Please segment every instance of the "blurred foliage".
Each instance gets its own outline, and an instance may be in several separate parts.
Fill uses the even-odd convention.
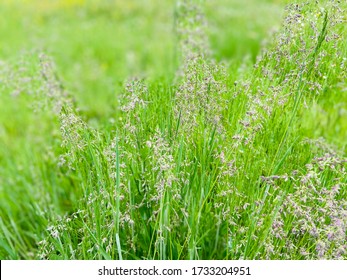
[[[3,35],[0,41],[0,60],[16,59],[19,53],[29,50],[46,52],[54,58],[59,73],[69,91],[75,96],[81,109],[90,118],[108,118],[113,109],[115,95],[120,89],[120,84],[128,77],[144,77],[154,79],[172,79],[177,65],[177,50],[175,34],[175,17],[176,1],[142,0],[116,1],[108,0],[55,0],[51,1],[29,0],[5,0],[0,3],[0,31]],[[218,1],[206,1],[206,11],[210,27],[210,42],[216,58],[229,60],[232,69],[237,69],[243,62],[256,57],[263,39],[280,21],[284,1],[255,1],[220,0]]]

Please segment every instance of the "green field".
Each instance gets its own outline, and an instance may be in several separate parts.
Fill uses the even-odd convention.
[[[160,259],[164,260],[195,259],[347,259],[347,2],[334,0],[306,1],[262,0],[171,1],[149,0],[57,0],[53,1],[27,0],[8,0],[0,2],[0,163],[0,259]]]

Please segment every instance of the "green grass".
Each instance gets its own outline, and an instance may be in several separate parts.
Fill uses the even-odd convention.
[[[240,1],[158,1],[53,1],[48,4],[34,0],[19,5],[15,0],[0,3],[0,31],[7,39],[0,42],[0,259],[341,259],[347,259],[347,176],[346,172],[347,134],[347,85],[346,4],[328,0],[301,2],[284,6],[289,1],[251,0],[241,6]]]

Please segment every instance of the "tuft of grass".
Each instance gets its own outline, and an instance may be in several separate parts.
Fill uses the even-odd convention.
[[[347,246],[346,105],[347,57],[346,34],[346,3],[326,0],[321,2],[313,1],[286,5],[282,24],[260,49],[259,40],[251,46],[252,59],[234,49],[239,39],[242,47],[250,40],[241,33],[224,40],[235,45],[227,51],[209,31],[210,21],[218,25],[218,9],[209,12],[209,4],[191,1],[180,1],[171,5],[161,4],[165,11],[161,15],[164,26],[154,25],[162,40],[143,40],[154,21],[145,22],[143,34],[138,25],[110,8],[121,6],[131,15],[151,15],[157,13],[156,2],[151,0],[142,12],[135,2],[102,5],[96,1],[77,1],[71,6],[44,6],[36,20],[46,23],[30,34],[45,34],[53,30],[69,39],[64,42],[47,37],[43,45],[51,54],[36,50],[24,52],[18,57],[13,54],[24,40],[14,41],[12,51],[8,46],[0,49],[1,56],[11,53],[11,57],[1,62],[0,121],[0,259],[158,259],[163,260],[194,259],[347,259]],[[93,46],[81,35],[72,36],[65,28],[54,30],[55,22],[63,20],[95,34]],[[29,14],[33,6],[25,4],[13,13],[18,17]],[[171,12],[174,32],[166,32],[167,12]],[[262,6],[280,9],[274,2],[264,0]],[[16,35],[21,38],[27,27],[21,26]],[[125,36],[130,30],[139,38]],[[254,9],[255,1],[251,1],[247,9]],[[116,21],[124,22],[120,27],[113,27]],[[230,56],[234,57],[230,62],[222,60]],[[57,52],[64,45],[65,54]],[[119,43],[119,38],[125,38],[125,44]],[[8,9],[13,1],[3,5]],[[135,49],[140,57],[132,56]]]

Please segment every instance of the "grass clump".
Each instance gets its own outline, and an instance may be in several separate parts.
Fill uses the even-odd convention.
[[[345,4],[338,1],[311,1],[288,6],[282,26],[260,53],[254,66],[233,71],[226,63],[216,61],[207,36],[207,22],[201,7],[185,1],[175,7],[178,67],[174,79],[144,79],[137,77],[127,80],[119,94],[114,97],[113,117],[96,125],[86,113],[78,108],[78,104],[59,77],[59,72],[51,59],[45,55],[24,55],[24,63],[17,64],[5,63],[1,78],[4,82],[0,96],[9,106],[0,105],[9,114],[20,114],[7,122],[1,113],[0,138],[10,149],[0,149],[0,197],[1,201],[0,240],[0,256],[5,259],[240,259],[347,259],[346,140],[347,123],[343,120],[346,104],[346,29]],[[17,128],[27,125],[25,133]]]

